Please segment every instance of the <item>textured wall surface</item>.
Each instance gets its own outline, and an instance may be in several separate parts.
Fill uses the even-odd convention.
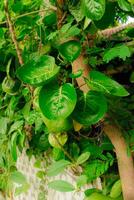
[[[14,197],[14,200],[38,200],[38,195],[40,186],[40,182],[39,178],[36,177],[36,174],[38,171],[39,170],[33,167],[36,160],[33,156],[31,160],[29,160],[24,151],[23,151],[22,155],[19,158],[17,162],[17,164],[18,170],[22,172],[26,176],[28,181],[30,184],[30,188],[27,193],[19,195],[20,196]],[[47,192],[47,198],[42,200],[79,200],[83,200],[84,194],[83,192],[70,192],[64,193],[58,192],[54,190],[48,189]],[[61,179],[69,182],[73,184],[75,184],[76,177],[73,175],[68,171],[65,173],[50,179],[49,177],[49,181],[54,180],[54,179],[57,180]],[[92,188],[92,185],[89,185],[82,189],[91,188]]]

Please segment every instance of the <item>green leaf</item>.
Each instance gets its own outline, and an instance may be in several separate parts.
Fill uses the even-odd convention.
[[[63,40],[64,41],[66,40],[64,39],[69,39],[77,35],[79,35],[81,30],[76,26],[78,25],[73,25],[72,27],[72,22],[71,22],[69,23],[68,23],[62,26],[62,27],[59,32],[59,38]]]
[[[78,158],[77,161],[77,165],[81,165],[82,164],[88,160],[90,156],[90,152],[84,152],[86,153],[82,153]]]
[[[81,9],[80,10],[80,5],[78,2],[78,4],[74,6],[70,6],[69,9],[70,12],[74,17],[77,22],[80,22],[84,17],[84,16]]]
[[[72,112],[74,109],[76,104],[77,98],[76,92],[72,84],[67,83],[59,87],[58,87],[53,84],[50,85],[46,88],[45,86],[41,89],[39,97],[39,105],[41,110],[45,117],[46,117],[51,120],[55,120],[64,119],[68,117]]]
[[[10,180],[15,183],[23,185],[23,184],[27,183],[26,177],[20,172],[19,171],[15,171],[11,173]]]
[[[57,20],[57,16],[55,12],[52,12],[50,13],[44,17],[43,21],[46,26],[53,26],[51,25],[56,24]]]
[[[119,7],[123,10],[127,12],[131,12],[132,10],[131,4],[126,0],[117,0]]]
[[[68,182],[61,180],[54,180],[56,181],[51,181],[53,182],[48,183],[48,187],[61,192],[70,192],[74,190],[75,190],[74,186]]]
[[[119,197],[120,196],[122,192],[121,181],[119,180],[117,181],[116,181],[112,187],[110,194],[110,197],[115,198]]]
[[[45,175],[45,172],[43,171],[39,171],[36,173],[36,177],[41,178],[39,179],[43,179]]]
[[[106,173],[106,172],[111,165],[112,167],[113,162],[113,158],[110,158],[106,157],[105,160],[100,160],[98,159],[92,160],[85,166],[84,170],[84,174],[88,176],[88,181],[92,181],[98,177],[99,177],[103,174]],[[102,155],[101,157],[103,157]]]
[[[95,192],[96,193],[92,193],[89,197],[85,198],[85,200],[113,200],[113,199],[114,198],[112,198],[108,196],[103,195],[103,194]],[[114,200],[124,200],[121,198],[117,199],[114,199]]]
[[[8,118],[4,117],[1,117],[0,120],[0,135],[5,135],[7,131],[8,123],[10,122]]]
[[[76,181],[77,187],[79,188],[85,185],[86,183],[87,185],[88,177],[85,175],[81,175],[81,177],[80,175]]]
[[[19,187],[15,188],[15,196],[17,196],[23,193],[25,193],[29,190],[30,186],[30,185],[26,183],[26,184],[23,185]]]
[[[106,7],[105,12],[103,16],[100,20],[96,21],[94,21],[94,22],[97,27],[97,28],[102,30],[107,28],[114,23],[114,21],[116,13],[116,6],[117,6],[116,2],[109,2],[109,0],[106,4]]]
[[[82,76],[83,72],[83,71],[84,70],[80,69],[75,73],[70,73],[69,76],[71,78],[77,78]]]
[[[22,128],[24,121],[22,120],[18,121],[17,121],[12,124],[8,133],[9,134],[13,133],[13,132],[18,130]]]
[[[65,159],[65,157],[64,153],[61,149],[57,148],[53,148],[52,152],[53,150],[52,154],[54,155],[52,155],[54,160],[57,161],[63,159]]]
[[[123,60],[125,61],[127,57],[130,57],[131,55],[130,49],[125,45],[123,44],[124,45],[119,45],[105,51],[103,57],[103,61],[107,63],[113,59],[117,58],[118,57]]]
[[[66,132],[61,132],[63,133],[55,133],[57,134],[53,133],[49,133],[48,139],[50,144],[51,144],[51,146],[55,148],[59,148],[60,150],[61,146],[65,146],[64,145],[67,141],[68,140],[68,136]],[[54,136],[56,136],[57,140],[56,140]],[[57,141],[58,139],[58,143]]]
[[[100,72],[96,71],[91,71],[89,74],[89,78],[87,79],[86,80],[87,85],[93,90],[103,92],[101,93],[106,93],[117,96],[128,96],[129,94],[127,90],[121,85],[117,82],[113,80],[104,74]]]
[[[87,17],[93,20],[100,20],[104,14],[105,10],[105,0],[83,0],[82,3],[82,9],[86,17]]]
[[[61,160],[56,162],[55,162],[48,168],[47,175],[51,177],[51,176],[55,176],[64,171],[65,168],[69,165],[70,165],[70,162],[66,160]]]
[[[29,188],[30,187],[28,183],[27,182],[26,178],[22,173],[18,171],[15,171],[11,173],[10,177],[10,181],[18,185],[19,185],[19,186],[15,188],[15,196],[16,196],[24,192],[28,192],[27,191]]]
[[[10,145],[12,157],[14,161],[17,161],[17,147],[16,143],[18,135],[18,132],[14,132],[14,134],[12,136],[11,141],[11,145],[10,143],[11,147]]]
[[[35,57],[35,59],[30,60],[25,64],[22,67],[18,68],[17,73],[18,78],[24,82],[25,83],[30,84],[35,86],[39,86],[43,85],[53,79],[57,75],[59,71],[59,66],[58,68],[55,64],[55,58],[47,55],[42,55],[38,57]]]
[[[70,41],[64,43],[59,46],[59,51],[60,53],[67,61],[72,62],[76,59],[77,59],[80,54],[81,50],[81,46],[79,42],[74,40],[70,40]]]
[[[57,120],[50,120],[44,116],[42,116],[44,122],[50,132],[52,132],[56,133],[68,131],[72,129],[73,125],[72,120],[69,118]]]
[[[94,188],[90,188],[92,189],[88,189],[84,191],[84,192],[86,196],[87,197],[91,195],[91,194],[97,192],[95,193],[103,192],[101,190]]]
[[[96,123],[101,119],[103,118],[107,110],[107,103],[105,98],[101,93],[93,91],[90,91],[86,94],[80,91],[77,92],[78,96],[78,100],[75,108],[72,114],[73,119],[82,124],[86,126],[91,126],[89,125],[94,124]]]

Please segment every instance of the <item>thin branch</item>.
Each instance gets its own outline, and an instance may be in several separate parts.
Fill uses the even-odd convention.
[[[36,14],[42,12],[47,11],[49,9],[50,10],[57,11],[57,8],[54,6],[50,5],[49,8],[41,9],[34,11],[30,11],[32,12],[25,13],[13,18],[10,19],[13,21],[14,21],[25,16]],[[4,21],[0,23],[0,25],[7,23],[7,21]]]
[[[5,0],[4,3],[5,12],[7,20],[7,21],[9,28],[9,29],[13,43],[14,43],[18,58],[20,64],[22,65],[23,63],[22,54],[21,56],[21,51],[18,44],[15,32],[14,27],[11,20],[8,8],[8,0]]]
[[[108,38],[115,34],[117,34],[117,33],[122,31],[126,29],[127,28],[134,28],[134,23],[127,23],[129,24],[125,24],[117,26],[112,28],[108,28],[104,30],[98,32],[98,36],[102,38],[105,37],[103,38]]]
[[[63,10],[63,6],[65,2],[63,1],[65,0],[58,0],[56,1],[57,5],[57,15],[58,21],[57,25],[58,29],[60,29],[62,25],[63,20],[62,20],[64,15]]]

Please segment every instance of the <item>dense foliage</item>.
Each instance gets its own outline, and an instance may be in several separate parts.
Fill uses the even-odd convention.
[[[0,189],[6,196],[11,196],[13,188],[15,183],[19,185],[15,190],[15,194],[17,195],[28,190],[30,186],[23,174],[17,170],[16,165],[17,160],[24,148],[30,158],[33,154],[37,160],[36,166],[42,170],[37,175],[42,181],[47,177],[55,176],[67,169],[71,170],[77,177],[75,186],[63,180],[54,181],[47,183],[49,187],[57,190],[66,192],[79,190],[88,183],[90,183],[100,176],[102,187],[102,191],[98,189],[90,189],[85,191],[85,197],[88,200],[99,200],[122,199],[122,190],[126,200],[131,200],[125,197],[125,193],[121,187],[124,183],[120,179],[120,165],[116,157],[117,152],[113,142],[105,130],[105,124],[114,125],[119,129],[125,142],[126,146],[125,150],[128,157],[131,157],[134,147],[134,121],[132,113],[134,112],[134,85],[133,54],[134,50],[133,45],[134,29],[132,25],[127,26],[118,26],[123,23],[127,22],[128,16],[134,17],[134,0],[71,0],[49,0],[13,0],[7,1],[1,0],[0,9]],[[40,163],[48,157],[51,158],[51,165],[46,169],[42,169]],[[87,74],[83,66],[86,66]]]

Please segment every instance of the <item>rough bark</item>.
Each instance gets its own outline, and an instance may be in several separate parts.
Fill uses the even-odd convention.
[[[104,127],[104,131],[107,136],[108,136],[115,148],[116,156],[117,156],[118,166],[120,176],[122,184],[123,195],[125,200],[134,200],[134,168],[133,159],[131,155],[127,155],[127,145],[123,137],[121,132],[118,127],[117,127],[113,125],[106,124]]]

